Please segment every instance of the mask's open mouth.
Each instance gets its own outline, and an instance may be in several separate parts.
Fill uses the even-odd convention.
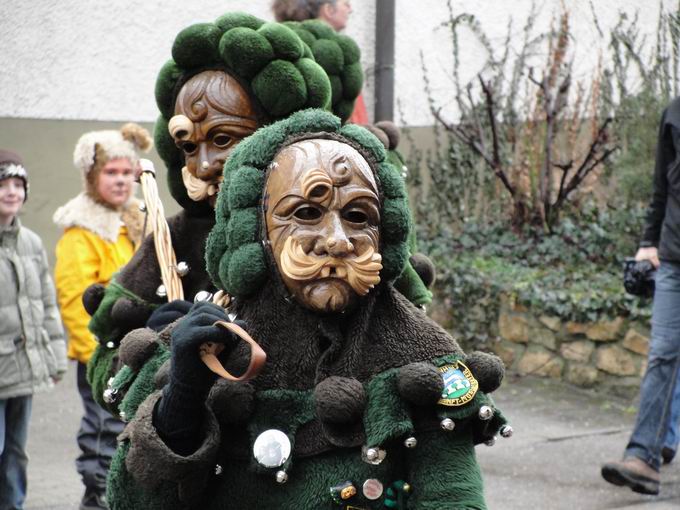
[[[189,197],[193,200],[198,202],[209,199],[213,205],[216,200],[223,178],[221,174],[210,181],[205,181],[191,174],[185,165],[182,169],[182,179]]]

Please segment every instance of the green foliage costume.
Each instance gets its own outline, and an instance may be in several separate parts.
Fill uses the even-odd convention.
[[[230,311],[244,321],[247,329],[269,355],[261,375],[247,383],[216,381],[202,410],[195,417],[201,424],[198,448],[191,455],[180,456],[167,446],[154,427],[154,410],[168,379],[171,337],[178,321],[157,335],[149,329],[134,330],[123,341],[119,353],[124,364],[108,391],[109,400],[129,421],[110,471],[108,501],[112,510],[193,508],[210,509],[296,508],[300,510],[337,509],[486,509],[474,448],[475,443],[491,441],[499,430],[506,437],[511,431],[487,394],[497,388],[504,373],[499,358],[480,353],[465,355],[455,341],[391,286],[408,259],[409,214],[403,180],[387,160],[384,146],[369,132],[357,126],[341,126],[340,119],[319,110],[307,110],[259,130],[236,148],[225,167],[225,180],[216,207],[216,224],[209,237],[206,262],[215,284],[237,298]],[[301,139],[331,139],[355,148],[369,165],[378,184],[380,196],[380,251],[382,258],[381,282],[358,302],[357,307],[342,313],[319,314],[302,306],[289,296],[269,247],[263,225],[263,192],[270,163],[281,148]],[[271,444],[288,452],[274,464],[252,458],[260,437],[270,437],[273,428],[283,437]],[[233,374],[244,371],[244,352],[237,349],[222,361]]]
[[[168,125],[175,112],[175,104],[181,88],[192,77],[205,70],[215,69],[227,71],[246,89],[258,114],[258,124],[265,125],[302,109],[313,107],[330,109],[344,121],[350,115],[363,81],[359,49],[350,38],[336,33],[322,22],[314,21],[281,24],[269,23],[243,13],[227,13],[212,23],[195,24],[183,30],[177,35],[172,48],[172,59],[165,64],[157,77],[155,95],[160,114],[154,129],[155,145],[167,168],[167,182],[172,195],[183,208],[182,212],[168,220],[177,260],[185,263],[191,270],[181,277],[185,298],[191,300],[201,291],[215,291],[204,269],[205,240],[214,223],[214,211],[207,201],[195,201],[188,197],[182,178],[184,155],[169,132]],[[116,369],[117,349],[120,339],[132,329],[144,326],[152,310],[166,300],[160,291],[161,279],[152,238],[148,238],[135,256],[107,288],[92,288],[84,297],[86,308],[93,316],[89,327],[101,342],[90,365],[88,377],[93,387],[95,398],[106,407],[102,395],[110,376]],[[408,262],[398,289],[419,306],[430,302],[431,295]]]

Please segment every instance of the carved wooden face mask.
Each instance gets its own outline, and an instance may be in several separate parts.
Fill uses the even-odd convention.
[[[265,189],[265,217],[268,237],[280,273],[286,286],[296,300],[306,307],[319,312],[339,312],[354,304],[359,297],[368,293],[380,280],[379,273],[382,268],[379,246],[380,206],[378,188],[371,169],[365,159],[351,146],[334,140],[314,139],[295,143],[284,148],[276,157],[270,166]]]
[[[185,166],[182,170],[183,181],[190,198],[196,201],[208,199],[213,206],[222,177],[223,166],[233,148],[244,138],[250,135],[257,129],[258,125],[252,103],[247,93],[238,81],[225,72],[212,70],[200,73],[185,83],[178,94],[175,105],[175,115],[169,122],[169,130],[177,146],[184,152]]]

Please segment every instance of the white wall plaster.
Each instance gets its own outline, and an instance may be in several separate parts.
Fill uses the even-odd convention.
[[[17,3],[13,9],[3,8],[0,16],[0,116],[26,118],[153,121],[157,114],[153,93],[155,77],[161,65],[169,58],[172,41],[179,30],[194,22],[210,21],[227,11],[243,10],[265,19],[270,19],[269,0],[205,0],[198,2],[171,0],[119,0],[115,2],[100,0],[33,0]],[[425,96],[420,54],[424,55],[433,90],[442,103],[450,102],[452,58],[450,36],[442,23],[449,17],[446,0],[395,0],[397,4],[396,79],[395,96],[401,105],[402,120],[409,125],[430,125],[432,121]],[[451,0],[455,13],[469,12],[478,17],[483,28],[499,44],[505,37],[508,20],[514,16],[516,33],[521,35],[521,27],[532,0]],[[597,60],[597,48],[603,45],[592,22],[590,0],[563,0],[572,13],[578,63],[577,74],[584,78]],[[361,45],[367,78],[365,97],[370,112],[372,108],[375,8],[375,0],[352,0],[354,11],[347,32]],[[639,8],[639,29],[653,41],[660,4],[638,0],[592,0],[604,32],[616,21],[619,9],[632,12]],[[462,41],[461,69],[464,80],[474,77],[484,59],[482,48],[467,34]],[[560,5],[560,0],[543,0],[539,25],[545,27]]]

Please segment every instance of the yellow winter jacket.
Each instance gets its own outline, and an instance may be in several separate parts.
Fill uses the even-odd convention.
[[[66,229],[56,248],[56,256],[55,279],[62,319],[68,334],[68,357],[83,363],[87,363],[95,349],[97,342],[88,328],[90,317],[83,307],[82,298],[84,291],[92,284],[97,283],[107,285],[113,274],[130,260],[136,249],[128,236],[127,228],[121,225],[116,243],[106,240],[91,231],[81,227],[72,227]]]

